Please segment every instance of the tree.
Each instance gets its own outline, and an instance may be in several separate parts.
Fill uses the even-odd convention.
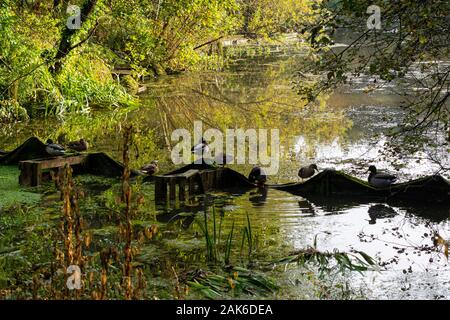
[[[61,38],[55,55],[52,60],[56,62],[49,66],[49,71],[54,74],[60,74],[63,64],[63,60],[69,53],[72,50],[87,40],[87,38],[83,40],[76,44],[72,44],[71,41],[72,37],[79,31],[77,29],[71,28],[66,24],[61,35]],[[82,27],[88,20],[91,15],[94,11],[99,0],[85,0],[80,10],[80,27]],[[88,37],[92,34],[96,27],[97,23],[92,27],[90,28]],[[53,5],[58,5],[58,2]]]
[[[308,37],[312,50],[310,67],[301,74],[311,73],[318,78],[312,82],[304,78],[299,80],[298,91],[312,101],[321,93],[335,88],[343,84],[351,82],[353,78],[365,73],[373,77],[373,88],[394,81],[396,93],[404,99],[402,105],[407,112],[406,120],[394,131],[390,133],[393,138],[402,137],[403,141],[415,144],[425,137],[425,133],[431,129],[440,130],[448,130],[449,121],[450,75],[450,64],[441,62],[449,57],[450,43],[450,2],[437,0],[421,1],[375,1],[370,3],[360,0],[330,0],[321,2],[318,23],[308,25],[303,31]],[[352,30],[356,35],[350,45],[342,49],[332,48],[332,38],[336,31],[341,29]],[[381,29],[367,27],[368,14],[366,9],[373,4],[378,5],[381,10]],[[419,93],[410,90],[411,85],[421,89]]]
[[[300,26],[308,22],[311,23],[314,17],[312,7],[316,1],[308,0],[239,0],[238,3],[240,9],[241,33],[248,37],[254,38],[259,37],[273,37],[281,33],[290,32],[294,32],[298,30]]]

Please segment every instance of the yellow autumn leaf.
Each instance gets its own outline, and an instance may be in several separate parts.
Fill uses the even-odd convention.
[[[232,278],[228,278],[228,281],[231,288],[234,289],[236,285],[235,284],[235,283]]]

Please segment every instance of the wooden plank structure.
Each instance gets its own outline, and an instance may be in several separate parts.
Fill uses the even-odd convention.
[[[223,168],[216,168],[218,169],[201,170],[195,169],[191,169],[181,173],[164,175],[158,175],[154,176],[155,180],[155,202],[160,205],[162,204],[173,203],[178,200],[181,203],[189,200],[197,194],[203,194],[209,191],[220,188],[223,184],[224,170]]]
[[[19,177],[19,181],[20,185],[25,186],[39,186],[42,182],[42,174],[44,170],[53,169],[60,169],[67,165],[73,166],[82,164],[87,158],[89,154],[74,155],[76,156],[50,158],[38,159],[23,161],[19,161],[19,168],[21,172]]]
[[[316,196],[326,199],[332,197],[352,199],[350,201],[364,201],[367,199],[379,199],[391,202],[427,202],[435,204],[440,203],[450,203],[450,182],[442,176],[435,175],[424,177],[406,182],[394,184],[388,187],[382,188],[376,188],[357,178],[333,169],[326,169],[305,182],[301,183],[290,183],[282,185],[267,185],[271,188],[284,191],[307,198]]]

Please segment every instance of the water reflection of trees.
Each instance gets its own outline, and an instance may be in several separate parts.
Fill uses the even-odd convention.
[[[155,126],[159,126],[160,138],[170,149],[170,134],[174,129],[181,128],[192,130],[194,121],[201,120],[206,128],[210,127],[222,130],[239,128],[246,129],[253,128],[280,129],[280,141],[287,151],[294,144],[293,137],[301,135],[314,138],[315,142],[329,142],[338,137],[343,137],[347,129],[351,126],[351,122],[346,118],[341,110],[329,110],[327,103],[328,97],[321,97],[315,105],[307,107],[292,88],[291,77],[285,74],[284,69],[289,67],[278,64],[268,64],[264,71],[252,72],[192,75],[185,75],[174,80],[173,78],[167,80],[170,84],[170,90],[163,82],[159,84],[164,90],[154,86],[150,88],[149,104],[156,106]]]

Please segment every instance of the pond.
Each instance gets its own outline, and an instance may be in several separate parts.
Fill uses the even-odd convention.
[[[330,95],[321,97],[315,105],[306,107],[304,101],[296,94],[293,78],[305,55],[300,45],[270,45],[262,48],[249,46],[225,48],[232,57],[222,72],[185,73],[181,75],[165,76],[147,83],[147,91],[142,97],[144,106],[130,111],[110,111],[94,110],[91,115],[70,116],[64,119],[34,120],[26,124],[14,124],[0,129],[0,146],[8,150],[34,134],[44,139],[65,132],[73,139],[83,136],[89,140],[93,150],[104,151],[119,159],[121,143],[120,122],[127,118],[138,130],[135,155],[130,162],[135,168],[158,157],[163,172],[173,169],[169,151],[173,146],[170,135],[173,130],[183,128],[192,131],[194,121],[201,120],[205,126],[224,130],[228,128],[254,128],[279,129],[282,151],[279,174],[269,177],[269,183],[281,183],[298,181],[297,173],[299,166],[315,163],[322,169],[332,167],[365,179],[369,164],[396,172],[401,182],[439,172],[440,168],[436,160],[449,166],[448,148],[429,146],[407,157],[387,156],[381,152],[387,141],[385,134],[387,129],[395,127],[403,117],[400,98],[391,92],[389,85],[372,90],[364,90],[373,80],[363,76]],[[201,217],[205,209],[210,215],[213,205],[223,219],[224,235],[233,227],[241,228],[246,226],[248,217],[261,244],[275,256],[284,254],[310,246],[316,241],[318,250],[338,250],[343,252],[364,251],[380,263],[380,270],[350,274],[346,280],[361,297],[379,299],[450,299],[450,267],[445,256],[433,249],[432,237],[436,232],[446,239],[450,238],[450,212],[448,206],[391,206],[385,203],[361,203],[324,199],[314,201],[280,191],[270,189],[263,192],[254,190],[241,194],[230,192],[210,194],[199,209],[186,211],[194,212]],[[180,246],[181,250],[200,244],[195,241],[199,229],[183,211],[173,212],[155,208],[159,221],[170,225],[179,219],[186,222],[168,227],[176,229],[180,239],[166,248]],[[309,298],[304,286],[298,283],[304,271],[297,268],[290,268],[276,275],[290,287],[280,296],[290,298]],[[251,165],[229,164],[231,168],[248,175]],[[154,188],[150,185],[145,199],[152,200]],[[446,137],[436,136],[437,145],[443,146]]]

